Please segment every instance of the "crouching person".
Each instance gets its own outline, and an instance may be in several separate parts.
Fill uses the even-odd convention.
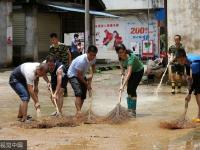
[[[29,116],[27,116],[28,104],[30,97],[33,99],[35,108],[37,112],[37,115],[39,115],[40,111],[40,106],[38,98],[38,87],[39,77],[44,77],[45,80],[46,78],[46,73],[48,69],[48,67],[46,64],[34,63],[24,63],[14,69],[10,76],[9,83],[13,90],[17,93],[21,100],[21,103],[19,107],[18,118],[20,118],[22,122],[30,121],[31,117]]]
[[[90,67],[92,66],[92,70],[94,73],[95,69],[96,55],[98,51],[97,47],[92,45],[88,47],[88,49],[87,53],[80,56],[79,56],[73,60],[68,70],[68,77],[72,87],[74,91],[75,97],[76,97],[75,104],[77,112],[76,113],[76,117],[80,117],[81,115],[81,109],[85,99],[86,99],[86,96],[87,90],[91,90],[91,83],[93,76],[92,74],[87,80],[85,76]]]
[[[200,119],[200,56],[196,55],[191,55],[186,56],[186,53],[184,49],[183,48],[179,48],[179,51],[178,49],[176,59],[181,65],[185,65],[186,67],[187,76],[187,80],[191,80],[192,82],[191,86],[190,86],[188,94],[185,99],[186,101],[190,101],[191,99],[191,95],[193,91],[196,98],[196,100],[198,107],[198,112],[197,119]],[[190,76],[190,69],[192,72],[192,79]]]
[[[51,77],[51,86],[53,93],[53,95],[51,97],[52,102],[54,106],[56,106],[53,100],[54,99],[56,99],[56,101],[58,108],[60,114],[62,115],[63,100],[64,90],[67,84],[68,79],[67,76],[67,70],[64,65],[60,62],[55,60],[56,59],[52,56],[48,56],[46,59],[46,62],[48,65]],[[59,115],[58,112],[54,112],[50,115],[54,116]]]

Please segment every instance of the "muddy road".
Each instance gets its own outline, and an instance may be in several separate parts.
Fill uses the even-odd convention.
[[[163,129],[159,127],[160,121],[174,119],[183,113],[184,109],[184,98],[188,90],[182,89],[182,94],[171,95],[170,91],[170,87],[166,85],[162,85],[158,95],[159,96],[153,95],[157,85],[140,85],[138,89],[138,97],[137,118],[119,125],[103,124],[81,124],[75,127],[59,127],[47,129],[26,129],[13,126],[10,125],[18,119],[16,119],[19,103],[19,99],[17,96],[8,84],[8,80],[10,72],[0,72],[0,140],[10,140],[19,139],[28,141],[28,150],[85,150],[109,150],[113,149],[118,150],[164,150],[162,149],[179,150],[200,149],[200,128],[191,129],[171,130]],[[116,106],[118,98],[118,91],[120,83],[120,70],[115,70],[113,71],[107,71],[100,74],[96,74],[93,81],[93,111],[100,116],[104,116]],[[40,78],[39,89],[39,98],[41,105],[42,116],[48,116],[55,110],[50,101],[49,94],[45,82]],[[72,90],[70,85],[68,85],[69,96],[64,99],[64,106],[63,111],[66,116],[75,114],[74,98]],[[193,96],[189,106],[187,117],[192,118],[196,117],[197,111],[197,105],[194,97]],[[32,101],[29,104],[28,114],[29,114],[36,118],[36,114]],[[126,107],[126,92],[123,92],[122,105]],[[83,107],[83,111],[88,110],[88,100],[86,100]]]

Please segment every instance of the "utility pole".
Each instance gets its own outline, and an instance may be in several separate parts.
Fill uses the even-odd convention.
[[[90,40],[90,24],[89,9],[89,0],[85,0],[85,33],[84,38],[85,36],[85,52],[86,52],[90,43],[89,44]]]
[[[12,16],[13,10],[12,5],[13,1],[11,0],[0,0],[0,35],[0,68],[3,67],[7,67],[11,65],[12,64],[13,52],[13,33]]]
[[[168,13],[167,8],[168,10],[167,4],[167,0],[164,0],[164,4],[165,14],[165,22],[164,20],[165,28],[165,34],[166,44],[165,47],[167,53],[168,50]]]

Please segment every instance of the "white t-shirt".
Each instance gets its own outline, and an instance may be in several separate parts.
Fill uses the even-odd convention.
[[[68,74],[67,74],[69,78],[73,77],[77,77],[77,70],[80,70],[82,73],[84,77],[87,72],[90,66],[95,64],[96,60],[97,59],[95,59],[91,61],[88,60],[87,55],[88,54],[84,54],[79,56],[73,60],[71,65],[70,66],[68,70]]]
[[[34,81],[36,78],[36,71],[37,67],[41,64],[36,62],[34,63],[25,63],[21,65],[21,72],[24,76],[26,80],[27,84],[32,85],[34,85]]]

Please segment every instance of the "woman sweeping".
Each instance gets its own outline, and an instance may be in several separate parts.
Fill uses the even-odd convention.
[[[127,91],[128,95],[127,100],[128,111],[129,111],[131,116],[134,117],[136,117],[136,112],[137,96],[137,92],[136,94],[137,88],[142,78],[144,71],[143,63],[139,60],[140,59],[128,50],[126,49],[125,45],[121,44],[117,44],[119,45],[116,45],[115,49],[118,55],[121,66],[122,72],[122,76],[125,76],[124,81],[121,87],[120,88],[121,91],[123,91],[126,84],[127,84]],[[126,76],[125,74],[125,70],[127,70]]]

